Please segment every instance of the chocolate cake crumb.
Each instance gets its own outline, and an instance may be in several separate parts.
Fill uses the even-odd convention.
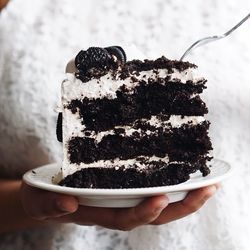
[[[115,127],[114,132],[119,135],[120,134],[124,134],[125,133],[125,129],[123,128],[116,128]]]

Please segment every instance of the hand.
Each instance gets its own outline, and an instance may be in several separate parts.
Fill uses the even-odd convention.
[[[168,204],[168,198],[165,196],[158,196],[147,199],[135,207],[131,208],[103,208],[83,206],[79,206],[76,198],[74,197],[42,190],[29,186],[23,182],[21,190],[21,198],[24,209],[29,216],[35,219],[63,223],[74,223],[82,225],[99,225],[110,229],[129,230],[145,224],[158,225],[164,224],[179,219],[197,211],[215,192],[219,185],[210,186],[191,191],[184,200],[179,202]]]

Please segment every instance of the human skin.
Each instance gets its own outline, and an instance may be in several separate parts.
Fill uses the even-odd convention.
[[[162,225],[189,215],[200,209],[205,203],[215,192],[219,186],[218,184],[202,188],[189,192],[186,198],[182,201],[169,204],[166,196],[159,196],[148,198],[137,206],[132,208],[103,208],[83,206],[79,206],[77,198],[70,196],[47,191],[31,187],[19,180],[14,181],[10,180],[0,180],[0,233],[4,233],[17,230],[41,226],[49,224],[66,223],[73,223],[81,225],[97,225],[112,229],[116,229],[125,231],[134,229],[139,226],[148,224],[155,225]]]
[[[0,0],[0,11],[6,6],[9,1],[10,0]]]

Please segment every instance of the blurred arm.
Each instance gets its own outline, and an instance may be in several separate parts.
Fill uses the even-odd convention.
[[[48,224],[48,222],[40,221],[33,219],[26,214],[22,206],[20,198],[20,192],[21,180],[0,180],[0,234],[3,233],[20,229],[28,228],[29,227],[41,225]]]
[[[0,11],[6,6],[9,0],[0,0]]]

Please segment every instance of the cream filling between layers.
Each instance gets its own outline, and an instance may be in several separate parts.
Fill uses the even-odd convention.
[[[73,73],[66,73],[66,79],[62,83],[62,99],[63,105],[66,104],[72,100],[77,99],[89,98],[90,99],[104,98],[105,97],[109,99],[114,99],[117,97],[116,92],[124,84],[129,93],[132,93],[134,88],[139,85],[140,80],[145,80],[145,84],[150,84],[147,79],[151,79],[155,80],[159,78],[164,78],[168,77],[171,79],[169,81],[177,82],[179,81],[184,84],[188,81],[192,81],[195,84],[205,79],[199,76],[197,69],[189,68],[183,71],[178,71],[177,69],[173,69],[174,73],[168,73],[168,69],[158,69],[157,71],[153,70],[146,71],[142,71],[137,75],[134,73],[124,80],[120,79],[118,75],[114,78],[111,73],[106,74],[98,79],[92,79],[84,84],[80,79],[77,79]],[[133,77],[133,80],[130,78]]]
[[[68,175],[70,175],[77,171],[78,171],[84,168],[115,168],[116,170],[120,168],[121,167],[128,168],[132,168],[132,167],[140,171],[140,170],[144,170],[150,168],[147,164],[154,161],[162,161],[168,164],[173,163],[184,163],[182,162],[173,161],[171,162],[169,161],[169,157],[167,155],[163,158],[162,158],[154,156],[150,157],[144,156],[139,156],[137,157],[142,157],[147,161],[146,164],[142,162],[141,162],[135,158],[133,159],[122,160],[118,158],[116,158],[112,160],[101,160],[88,164],[86,164],[82,163],[78,165],[78,164],[67,163],[67,164],[63,166],[63,178],[64,178]]]
[[[116,126],[112,129],[106,131],[102,131],[98,133],[89,130],[85,130],[86,126],[82,125],[78,112],[77,111],[74,115],[70,110],[66,109],[64,111],[64,120],[66,121],[63,125],[64,136],[67,141],[72,137],[83,137],[94,138],[98,144],[104,136],[111,135],[115,134],[115,129],[124,129],[124,133],[119,135],[124,136],[131,136],[135,132],[141,133],[142,132],[140,128],[138,129],[132,128],[132,126]],[[183,117],[179,115],[171,115],[169,119],[165,121],[162,121],[155,116],[151,116],[151,119],[147,120],[148,119],[139,119],[134,122],[141,121],[145,123],[157,128],[159,127],[163,127],[163,129],[178,128],[185,124],[196,125],[200,124],[206,120],[203,116],[185,116]],[[148,136],[149,135],[155,132],[147,129],[145,132]],[[85,134],[87,132],[91,134],[87,136]]]

